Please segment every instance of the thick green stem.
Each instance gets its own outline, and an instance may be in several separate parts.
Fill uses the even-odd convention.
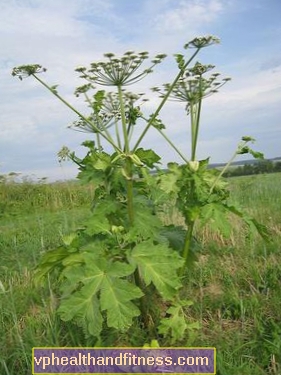
[[[127,181],[127,198],[128,214],[129,220],[131,227],[134,223],[134,215],[133,196],[133,185],[132,166],[132,161],[128,158],[126,161],[126,175],[128,176]]]
[[[194,137],[193,142],[192,157],[192,161],[195,161],[196,159],[196,153],[198,138],[200,123],[200,119],[202,103],[202,77],[200,77],[199,88],[199,96],[200,98],[198,103],[196,106],[195,117],[194,122]]]
[[[100,134],[98,133],[96,133],[96,136],[98,149],[100,152],[102,149],[100,138]]]
[[[181,77],[183,74],[185,70],[192,60],[193,60],[200,50],[200,48],[198,48],[191,57],[185,64],[180,71],[173,82],[170,86],[169,89],[166,94],[163,98],[158,107],[150,119],[135,145],[133,151],[135,151],[138,147],[141,142],[149,129],[150,128],[162,109],[164,105],[168,99],[171,93],[178,81]]]
[[[121,86],[118,86],[118,94],[120,106],[121,117],[123,133],[124,145],[124,151],[127,156],[126,163],[127,189],[127,204],[128,214],[130,226],[134,225],[134,216],[133,193],[133,181],[132,160],[128,156],[130,152],[130,148],[127,127],[125,111]],[[148,305],[146,300],[145,289],[142,279],[139,272],[137,267],[134,273],[135,284],[144,292],[144,296],[140,300],[140,308],[142,320],[144,325],[146,329],[149,329],[150,323],[148,309]]]
[[[96,126],[77,110],[69,103],[64,99],[53,89],[47,85],[47,84],[34,74],[32,74],[34,78],[38,81],[54,95],[63,103],[74,112],[82,119],[87,123],[92,126],[94,130],[98,133],[110,144],[111,144],[114,149],[118,152],[122,152],[122,150],[110,139],[99,130]]]
[[[118,125],[118,121],[116,119],[115,121],[115,130],[117,142],[119,148],[122,149],[121,141],[119,133]]]
[[[194,161],[195,159],[196,148],[194,143],[196,131],[196,124],[195,111],[194,106],[195,106],[193,102],[191,102],[190,105],[191,126],[191,161]]]
[[[180,272],[180,276],[183,276],[185,270],[187,266],[189,254],[190,252],[192,240],[195,221],[191,221],[188,226],[188,229],[186,235],[184,247],[183,252],[184,264]]]
[[[122,87],[120,86],[118,86],[118,97],[120,106],[121,118],[123,132],[124,146],[124,152],[128,155],[130,151],[129,146],[129,142],[127,128],[126,117],[123,99],[122,91]]]

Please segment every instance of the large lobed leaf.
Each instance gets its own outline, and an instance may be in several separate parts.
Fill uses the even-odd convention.
[[[182,267],[184,261],[177,253],[173,251],[165,244],[159,244],[155,245],[152,240],[147,240],[135,246],[129,257],[130,261],[133,265],[137,265],[140,274],[147,286],[153,283],[161,296],[167,300],[173,299],[181,285],[180,279],[177,274],[177,270]]]
[[[131,275],[134,271],[135,267],[127,263],[115,262],[111,262],[104,259],[98,259],[94,254],[84,253],[85,266],[69,269],[64,274],[67,280],[67,288],[70,290],[69,284],[72,283],[74,289],[79,289],[73,293],[67,296],[62,301],[58,311],[64,321],[75,319],[86,324],[88,331],[95,336],[99,336],[102,329],[102,312],[105,311],[107,319],[107,325],[120,330],[124,330],[130,327],[132,323],[132,319],[140,314],[139,310],[132,301],[143,296],[142,292],[137,286],[122,278]],[[82,283],[83,286],[79,288]]]

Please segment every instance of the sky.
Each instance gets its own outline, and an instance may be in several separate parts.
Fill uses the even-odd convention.
[[[91,62],[102,61],[104,53],[112,52],[119,56],[130,49],[137,52],[148,51],[152,57],[159,53],[165,53],[169,56],[149,75],[137,85],[127,87],[132,92],[146,92],[149,100],[141,109],[149,115],[155,110],[159,99],[149,89],[172,81],[177,71],[173,55],[179,52],[190,57],[193,51],[183,49],[183,45],[197,36],[214,35],[220,37],[221,43],[203,49],[193,62],[216,65],[215,71],[232,79],[219,92],[203,100],[197,159],[210,157],[212,163],[227,162],[234,152],[241,137],[247,135],[254,137],[256,142],[253,148],[264,153],[266,159],[281,156],[281,6],[280,0],[113,0],[0,0],[0,175],[12,172],[35,179],[46,177],[51,181],[75,178],[78,172],[77,168],[69,162],[59,163],[57,154],[64,145],[82,158],[87,150],[79,145],[85,140],[93,139],[93,134],[80,133],[67,128],[78,117],[31,77],[21,81],[10,74],[14,66],[37,63],[47,68],[47,72],[39,76],[50,85],[58,84],[58,92],[68,101],[84,113],[89,113],[82,98],[76,98],[74,94],[75,88],[85,83],[74,70],[79,66],[89,66]],[[190,158],[190,119],[185,115],[183,103],[169,102],[160,116],[166,126],[166,133],[186,156]],[[153,129],[139,146],[147,149],[152,148],[161,155],[163,168],[170,161],[181,161],[157,131]]]

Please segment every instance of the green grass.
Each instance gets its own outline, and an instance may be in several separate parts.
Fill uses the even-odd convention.
[[[206,228],[201,231],[197,230],[196,235],[202,247],[198,255],[198,260],[188,272],[184,295],[195,303],[186,312],[191,322],[200,321],[201,329],[197,331],[191,331],[184,341],[177,344],[183,346],[215,346],[217,350],[217,375],[248,375],[281,374],[281,212],[280,207],[281,173],[230,179],[231,199],[243,206],[261,222],[269,226],[272,233],[272,244],[266,244],[257,237],[250,241],[245,240],[244,230],[237,221],[233,222],[234,233],[228,241]],[[0,307],[1,311],[0,328],[1,341],[0,346],[0,375],[23,375],[31,373],[31,348],[35,346],[95,346],[95,340],[84,337],[83,333],[74,325],[61,322],[54,312],[57,305],[56,286],[51,279],[44,287],[34,285],[33,270],[41,254],[58,245],[63,235],[70,232],[81,225],[84,219],[91,214],[89,209],[92,195],[92,188],[72,183],[65,183],[50,185],[26,183],[22,185],[2,183],[0,187]],[[129,333],[122,335],[110,330],[107,331],[99,344],[121,346],[126,345],[143,346],[145,339],[142,329],[135,326]],[[164,220],[181,223],[182,219],[171,208]],[[158,337],[163,345],[170,346],[169,342]]]

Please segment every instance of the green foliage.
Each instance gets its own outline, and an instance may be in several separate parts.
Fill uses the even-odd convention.
[[[69,157],[80,169],[78,176],[81,182],[93,184],[92,215],[73,236],[64,239],[64,244],[44,254],[37,270],[38,279],[53,273],[59,285],[61,295],[58,311],[63,322],[74,321],[86,334],[101,338],[105,328],[124,332],[136,323],[143,327],[149,339],[158,332],[175,342],[183,339],[188,331],[199,327],[196,322],[188,323],[185,310],[193,303],[180,297],[186,270],[196,255],[198,243],[194,236],[195,225],[199,223],[203,227],[210,223],[212,229],[228,238],[232,232],[229,213],[236,215],[245,222],[251,233],[255,228],[266,239],[266,229],[229,203],[229,190],[219,171],[209,169],[209,159],[198,161],[196,157],[203,99],[217,92],[230,78],[225,78],[218,82],[218,73],[207,74],[214,67],[196,62],[194,66],[189,65],[202,48],[219,42],[214,36],[197,37],[186,44],[185,49],[195,48],[195,52],[189,58],[182,54],[176,54],[176,60],[179,70],[173,81],[164,85],[162,90],[156,87],[152,90],[160,94],[161,101],[155,111],[146,120],[139,107],[147,101],[141,98],[143,94],[136,94],[123,90],[126,86],[134,84],[152,72],[155,66],[162,62],[166,55],[158,54],[147,68],[142,67],[148,56],[147,52],[136,53],[129,51],[119,58],[111,53],[105,54],[106,61],[91,63],[90,67],[80,67],[76,70],[87,83],[77,88],[74,95],[83,96],[91,112],[86,117],[59,95],[56,85],[49,86],[37,76],[43,70],[39,64],[16,67],[12,74],[20,78],[31,75],[61,101],[77,114],[78,120],[73,124],[76,130],[93,133],[96,141],[86,141],[82,144],[88,149],[86,156],[81,159],[65,148],[58,154],[61,160]],[[191,156],[190,162],[164,132],[165,127],[158,116],[168,99],[184,102],[186,114],[190,116],[191,138]],[[184,160],[184,165],[169,163],[168,173],[157,172],[155,176],[150,175],[152,169],[156,169],[162,158],[152,150],[138,147],[152,126]],[[184,218],[186,227],[165,226],[157,215],[167,202],[174,202]],[[249,153],[256,157],[262,156],[247,145],[254,139],[244,136],[234,155]],[[145,123],[145,127],[137,138],[136,143],[132,144],[134,129]],[[116,91],[96,90],[96,85],[115,87]]]
[[[186,330],[196,330],[200,328],[198,322],[191,323],[187,323],[185,316],[184,307],[192,306],[193,302],[191,301],[186,301],[182,300],[168,308],[167,314],[169,314],[169,318],[163,318],[159,327],[159,332],[166,335],[171,332],[172,341],[171,339],[172,344],[175,344],[175,342],[180,341],[184,334]]]
[[[66,279],[66,288],[64,284],[61,290],[75,290],[71,295],[67,295],[63,299],[58,311],[63,320],[67,321],[75,318],[82,326],[86,326],[89,333],[95,336],[99,336],[101,332],[103,319],[102,312],[105,311],[106,318],[108,327],[112,327],[122,331],[130,326],[134,317],[139,315],[139,310],[132,302],[132,300],[142,297],[143,294],[139,288],[122,278],[130,275],[135,270],[126,263],[116,262],[110,262],[105,259],[101,259],[102,253],[93,254],[85,253],[83,257],[84,262],[83,266],[69,267],[63,271],[63,275]]]
[[[176,271],[183,265],[183,261],[176,252],[172,252],[170,248],[163,244],[154,245],[153,241],[144,241],[136,246],[131,253],[130,258],[130,262],[138,267],[139,273],[143,279],[146,286],[148,286],[153,283],[160,295],[166,300],[173,300],[177,291],[181,286],[181,284]]]
[[[104,326],[99,342],[91,335],[84,336],[85,327],[77,328],[74,321],[62,321],[56,310],[59,294],[55,273],[43,287],[34,285],[33,267],[43,255],[59,244],[69,245],[77,235],[70,234],[77,228],[82,228],[91,214],[88,208],[92,198],[92,184],[82,186],[78,183],[34,184],[42,195],[39,207],[36,203],[36,197],[30,194],[25,200],[26,185],[20,182],[16,187],[16,196],[21,204],[20,209],[11,215],[8,210],[0,219],[0,248],[1,256],[0,279],[0,331],[2,339],[0,345],[0,373],[12,375],[31,373],[31,347],[81,347],[108,346],[123,347],[142,346],[147,343],[147,347],[172,346],[208,346],[217,348],[217,373],[235,375],[239,372],[246,375],[278,373],[281,364],[280,351],[280,277],[281,273],[279,196],[281,179],[279,173],[229,179],[230,200],[244,206],[243,213],[247,212],[271,228],[272,243],[266,244],[257,236],[245,243],[245,232],[240,222],[232,221],[234,234],[229,240],[223,240],[206,227],[202,230],[196,226],[194,234],[202,247],[199,253],[199,262],[194,263],[183,283],[181,294],[183,300],[192,300],[194,305],[182,307],[187,325],[199,321],[200,329],[186,329],[183,339],[176,340],[172,345],[171,329],[166,336],[155,333],[149,337],[141,324],[136,324],[137,317],[128,332],[123,332]],[[156,310],[161,310],[160,325],[162,320],[171,317],[166,311],[177,302],[168,303],[164,307],[156,297],[155,289],[150,286],[146,292]],[[165,222],[173,222],[175,227],[184,224],[172,201],[171,207],[160,214]],[[4,195],[7,206],[11,208],[15,195]],[[12,191],[14,186],[0,185],[5,194]],[[179,251],[181,251],[186,232],[182,226],[181,244]],[[67,188],[71,191],[72,201],[61,197],[68,197]],[[53,199],[60,204],[50,204],[50,191]],[[79,207],[83,196],[83,207]],[[116,226],[114,232],[121,229]],[[150,337],[157,338],[158,343]],[[132,300],[137,305],[138,300]]]

